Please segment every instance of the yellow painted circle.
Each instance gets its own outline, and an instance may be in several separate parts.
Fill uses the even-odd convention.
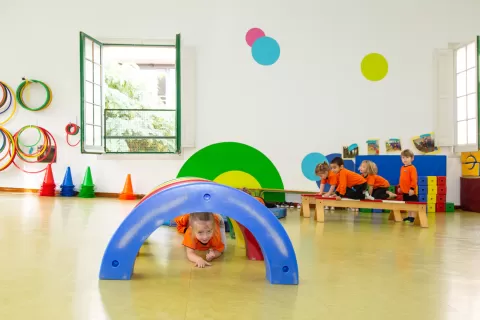
[[[367,80],[374,81],[379,81],[383,79],[387,75],[388,71],[388,63],[386,59],[383,55],[376,53],[370,53],[363,58],[361,65],[361,71],[364,76]]]
[[[251,188],[261,188],[260,183],[251,175],[247,173],[240,171],[229,171],[221,174],[214,179],[214,183],[215,182],[222,184],[227,185],[234,188],[244,188],[242,187]]]

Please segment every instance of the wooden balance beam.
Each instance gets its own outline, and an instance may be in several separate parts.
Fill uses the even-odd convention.
[[[310,191],[294,190],[286,189],[282,189],[262,188],[249,188],[249,190],[253,192],[254,195],[261,197],[263,197],[265,193],[274,193],[295,194],[307,194],[316,195],[317,193],[318,192]]]
[[[318,222],[324,222],[324,210],[325,206],[330,207],[356,208],[375,209],[381,209],[390,210],[389,220],[393,220],[396,222],[403,222],[403,216],[400,210],[412,211],[417,213],[415,219],[414,224],[419,225],[424,228],[428,228],[428,221],[426,213],[426,203],[422,202],[409,202],[389,200],[358,200],[348,199],[336,200],[336,198],[326,198],[318,195],[314,196],[306,195],[302,195],[302,215],[306,218],[310,217],[310,203],[314,201],[315,205],[315,217]]]

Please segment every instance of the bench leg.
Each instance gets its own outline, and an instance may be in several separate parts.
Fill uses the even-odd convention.
[[[393,220],[397,222],[399,222],[403,221],[401,212],[399,210],[393,209],[395,210],[391,210],[389,217],[389,220]]]
[[[424,205],[420,205],[419,207],[419,211],[417,212],[417,216],[414,222],[414,225],[419,225],[424,228],[428,228],[428,221],[426,213],[426,206]]]
[[[302,197],[302,202],[300,215],[306,218],[309,218],[310,216],[310,201],[309,197]]]
[[[318,199],[316,201],[315,213],[315,217],[317,221],[323,223],[324,221],[324,205],[322,200]]]

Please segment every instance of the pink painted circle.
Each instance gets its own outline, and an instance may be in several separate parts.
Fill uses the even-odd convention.
[[[253,28],[249,30],[246,35],[246,40],[247,44],[251,47],[255,41],[259,38],[264,37],[265,35],[264,31],[258,28]]]

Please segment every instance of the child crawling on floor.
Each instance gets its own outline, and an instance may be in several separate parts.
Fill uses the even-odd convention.
[[[188,260],[194,263],[196,267],[203,268],[206,266],[211,266],[211,261],[221,256],[226,247],[225,225],[223,218],[219,215],[208,212],[199,212],[180,216],[174,219],[177,225],[177,230],[185,235],[182,243],[185,247]],[[205,259],[198,255],[195,251],[206,251]]]

